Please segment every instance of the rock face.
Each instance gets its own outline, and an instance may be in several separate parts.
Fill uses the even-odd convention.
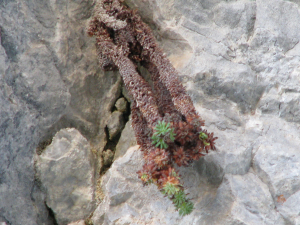
[[[115,161],[110,169],[105,175],[102,180],[102,188],[105,194],[105,198],[95,211],[92,218],[94,224],[170,224],[180,224],[180,225],[193,224],[284,224],[284,221],[280,214],[275,209],[275,205],[267,185],[263,183],[255,173],[251,171],[244,175],[236,175],[226,174],[223,178],[221,185],[217,185],[206,178],[213,175],[203,171],[203,168],[198,166],[203,162],[198,162],[190,167],[181,169],[182,178],[190,198],[195,202],[195,208],[192,214],[183,218],[177,212],[169,199],[165,198],[153,184],[144,187],[136,175],[136,171],[142,168],[143,162],[142,154],[137,145],[129,149],[125,155]]]
[[[115,161],[102,180],[104,198],[93,215],[94,224],[254,224],[300,224],[300,153],[299,149],[300,141],[300,2],[295,0],[245,0],[241,1],[209,0],[125,0],[130,7],[137,8],[143,18],[153,29],[158,41],[180,74],[181,79],[190,94],[199,113],[206,122],[206,128],[220,138],[216,141],[217,151],[210,153],[188,168],[180,168],[184,183],[196,207],[191,215],[180,218],[169,200],[163,197],[154,185],[143,188],[135,173],[143,163],[138,149],[126,151],[134,142],[132,129],[124,116],[126,105],[123,97],[130,101],[126,91],[122,90],[120,77],[117,72],[102,72],[98,65],[93,39],[86,36],[85,28],[94,6],[93,1],[4,0],[0,2],[0,188],[0,224],[21,225],[49,225],[61,223],[59,218],[67,219],[67,214],[58,217],[54,209],[59,201],[49,197],[43,187],[58,182],[55,178],[47,178],[40,183],[41,177],[34,169],[34,155],[42,153],[58,131],[69,127],[76,128],[82,135],[75,135],[66,143],[73,143],[78,138],[85,143],[80,149],[87,149],[88,144],[97,157],[94,169],[98,176],[104,157],[109,164],[116,149]],[[120,125],[127,124],[123,133],[118,126],[110,128],[111,132],[117,130],[112,142],[109,138],[109,118],[116,118]],[[78,159],[73,159],[64,166],[70,165]],[[74,218],[72,222],[81,219],[80,224],[85,218]],[[47,206],[53,200],[52,209]],[[103,149],[107,154],[102,156]]]
[[[134,174],[141,166],[141,154],[136,150],[129,150],[126,155],[117,159],[101,182],[106,196],[95,212],[93,218],[94,224],[252,224],[300,224],[298,204],[300,187],[299,117],[300,113],[300,36],[299,32],[300,6],[298,1],[269,0],[245,1],[197,1],[193,0],[147,1],[127,0],[128,5],[139,10],[144,20],[152,26],[162,46],[177,69],[200,114],[206,122],[207,129],[214,132],[217,137],[217,151],[208,154],[189,168],[180,169],[185,184],[195,205],[195,210],[191,215],[181,218],[173,210],[173,205],[152,186],[142,187]]]
[[[46,203],[48,207],[52,209],[58,224],[62,225],[88,217],[94,208],[95,204],[95,164],[96,160],[86,139],[74,128],[67,128],[59,131],[54,137],[52,142],[37,159],[36,167],[37,169],[37,174],[46,193]]]
[[[116,150],[114,156],[114,160],[124,155],[130,146],[134,146],[137,144],[134,132],[131,126],[131,120],[129,120],[126,124],[124,129],[123,130],[120,138],[117,145],[116,146]]]
[[[109,134],[109,139],[114,139],[116,135],[117,135],[121,132],[124,127],[124,122],[123,115],[120,111],[116,111],[112,113],[107,125]]]
[[[54,224],[55,220],[45,204],[45,194],[35,179],[34,160],[36,149],[40,152],[60,129],[68,127],[73,127],[80,131],[89,142],[94,152],[100,154],[107,142],[105,131],[106,125],[116,101],[121,96],[121,79],[117,72],[111,72],[103,73],[99,67],[93,39],[87,36],[85,30],[87,20],[91,15],[94,1],[62,1],[32,0],[27,1],[17,0],[10,1],[0,1],[0,200],[0,222],[12,225],[29,225]],[[99,159],[95,169],[100,170],[101,160]]]

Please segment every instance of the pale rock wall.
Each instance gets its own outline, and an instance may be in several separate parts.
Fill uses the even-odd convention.
[[[121,95],[121,78],[117,72],[111,72],[103,73],[98,64],[94,40],[86,35],[85,29],[95,3],[91,0],[84,1],[12,0],[0,1],[0,221],[9,225],[31,225],[54,224],[53,210],[47,207],[45,202],[46,196],[35,170],[34,163],[34,155],[42,153],[45,148],[60,129],[71,127],[75,128],[87,139],[94,154],[99,156],[94,166],[99,173],[102,163],[101,153],[105,147],[108,139],[105,129],[108,120],[114,108],[114,104]]]
[[[115,72],[103,73],[98,65],[93,39],[86,36],[85,28],[94,5],[92,0],[81,1],[3,0],[0,4],[0,27],[1,31],[0,64],[0,224],[17,225],[35,225],[74,222],[83,223],[87,214],[63,221],[58,218],[67,218],[67,214],[59,215],[47,205],[47,184],[55,184],[55,178],[41,182],[41,175],[35,166],[34,159],[45,154],[52,139],[59,130],[69,127],[76,128],[81,133],[80,140],[89,144],[84,149],[98,159],[93,162],[96,180],[103,163],[102,153],[104,149],[105,167],[111,163],[112,153],[116,150],[114,162],[97,187],[93,187],[101,201],[91,219],[95,224],[245,224],[299,224],[300,180],[300,131],[300,2],[281,0],[126,0],[128,6],[138,9],[143,18],[152,28],[159,43],[179,72],[182,81],[193,100],[197,110],[206,122],[206,128],[220,138],[216,141],[217,151],[208,154],[190,167],[180,169],[184,183],[195,206],[193,213],[185,217],[179,217],[172,204],[152,185],[143,187],[136,174],[143,162],[142,156],[137,147],[126,151],[135,141],[129,120],[120,136],[120,129],[107,126],[110,119],[122,125],[129,118],[126,110],[122,121],[119,104],[123,96],[129,101],[126,91],[122,90],[120,76]],[[65,167],[64,174],[72,176],[72,172]],[[51,168],[46,162],[43,166]],[[113,140],[108,139],[113,134]]]
[[[138,150],[130,149],[123,158],[117,159],[102,181],[102,187],[106,196],[104,200],[95,211],[93,219],[96,224],[262,224],[299,224],[300,219],[299,215],[300,167],[299,135],[300,97],[300,7],[300,1],[268,0],[215,1],[195,0],[171,0],[167,1],[151,0],[144,1],[126,0],[130,7],[139,9],[144,20],[151,25],[162,47],[167,53],[174,66],[178,69],[182,80],[193,100],[198,111],[205,121],[207,129],[220,138],[216,141],[217,151],[210,153],[188,168],[180,168],[184,183],[195,205],[195,210],[191,215],[181,218],[173,210],[171,202],[160,194],[153,185],[143,187],[133,173],[141,168],[141,156]],[[120,204],[111,204],[112,201]]]

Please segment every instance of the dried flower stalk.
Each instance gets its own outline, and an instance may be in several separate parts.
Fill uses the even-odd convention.
[[[186,197],[183,186],[180,182],[180,175],[173,165],[185,166],[205,155],[208,151],[215,149],[213,133],[209,133],[201,128],[205,123],[197,113],[190,97],[179,80],[177,72],[158,46],[151,30],[134,11],[124,5],[118,0],[99,0],[95,8],[94,15],[90,22],[87,32],[91,36],[96,36],[96,46],[99,58],[99,62],[104,70],[119,70],[125,85],[132,98],[131,108],[132,118],[132,123],[138,143],[143,151],[145,162],[143,169],[137,172],[144,184],[154,183],[166,195],[171,199],[181,215],[189,214],[193,210],[193,205]],[[151,76],[151,85],[144,80],[139,71],[140,66],[146,68]]]

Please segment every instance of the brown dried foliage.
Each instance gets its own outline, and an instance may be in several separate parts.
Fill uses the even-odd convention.
[[[201,128],[204,124],[204,122],[197,113],[194,107],[191,99],[187,94],[185,89],[179,80],[177,72],[158,46],[150,28],[141,20],[140,16],[117,0],[99,0],[95,9],[94,15],[91,20],[87,31],[89,35],[96,37],[96,47],[98,51],[99,62],[104,70],[111,70],[118,69],[121,75],[125,85],[132,98],[131,108],[132,118],[132,125],[134,129],[137,140],[144,154],[145,164],[142,170],[138,172],[140,178],[146,183],[149,181],[153,182],[161,189],[168,182],[181,187],[178,176],[174,169],[174,163],[180,166],[185,166],[205,155],[210,150],[215,150],[213,133],[209,133]],[[158,121],[164,121],[170,124],[176,134],[174,142],[166,138],[166,141],[168,145],[168,149],[161,149],[154,146],[151,139]],[[145,81],[139,72],[139,66],[142,66],[148,70],[151,75],[152,86]],[[207,138],[204,140],[198,137],[200,133],[206,134]]]

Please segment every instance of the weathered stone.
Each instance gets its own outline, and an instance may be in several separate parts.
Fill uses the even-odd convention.
[[[224,192],[222,187],[220,187],[220,192],[221,190],[220,197],[222,200],[215,199],[221,203],[223,199],[227,199],[231,195],[233,199],[231,207],[230,212],[231,217],[226,224],[271,224],[285,224],[280,214],[275,209],[275,205],[272,198],[267,185],[262,182],[257,176],[252,173],[249,173],[243,176],[235,175],[237,176],[226,176],[222,184],[223,185],[228,185],[230,192]]]
[[[83,220],[79,220],[81,221],[72,222],[74,223],[70,223],[67,225],[85,225],[85,221]]]
[[[300,140],[299,135],[296,134],[299,132],[299,127],[278,119],[267,119],[266,117],[264,127],[265,131],[262,136],[257,139],[257,142],[253,150],[253,167],[258,175],[269,187],[274,200],[276,200],[281,194],[287,199],[299,190],[300,190],[300,154],[299,150]]]
[[[114,154],[112,150],[108,149],[104,151],[103,154],[103,164],[106,166],[110,165],[114,157]]]
[[[116,111],[112,113],[111,116],[108,121],[107,124],[109,135],[109,139],[112,140],[117,135],[121,132],[125,125],[124,122],[124,117],[122,113],[118,111]]]
[[[246,224],[252,222],[256,224],[283,224],[274,211],[275,206],[287,224],[299,224],[299,172],[299,120],[300,28],[299,0],[246,0],[242,1],[208,0],[125,0],[133,8],[137,8],[143,18],[151,27],[160,45],[179,72],[182,81],[192,98],[201,117],[206,121],[206,129],[218,136],[216,152],[212,152],[188,168],[180,168],[190,197],[198,199],[193,214],[183,218],[179,218],[170,201],[162,197],[156,187],[142,187],[135,173],[139,164],[121,157],[130,145],[125,141],[134,139],[130,132],[122,134],[116,153],[116,166],[121,159],[124,167],[108,176],[114,177],[103,181],[104,190],[117,188],[114,193],[109,193],[105,199],[112,199],[111,205],[104,201],[93,218],[98,224],[114,222],[118,224],[215,224]],[[121,79],[117,72],[100,72],[93,40],[85,34],[86,23],[92,12],[93,1],[63,1],[27,0],[0,1],[0,76],[0,131],[0,222],[14,225],[51,225],[56,223],[45,205],[46,193],[34,176],[33,155],[38,144],[45,145],[61,128],[74,127],[86,137],[99,156],[107,141],[105,129],[117,99],[121,94]],[[130,102],[130,97],[122,89],[123,96]],[[101,166],[101,157],[98,158],[98,173]],[[104,205],[112,210],[106,213]]]
[[[192,197],[198,200],[194,213],[178,222],[173,215],[166,212],[158,224],[265,224],[283,224],[287,221],[294,224],[297,219],[297,207],[288,214],[288,210],[294,203],[287,204],[288,200],[296,202],[296,194],[300,189],[298,182],[298,154],[295,150],[299,140],[292,140],[298,135],[300,88],[299,84],[300,42],[299,23],[295,24],[300,15],[298,1],[268,0],[250,1],[196,1],[192,0],[186,1],[147,1],[127,0],[128,5],[139,9],[144,20],[150,23],[162,47],[180,73],[182,80],[193,100],[199,113],[206,123],[206,128],[220,138],[216,141],[217,151],[208,154],[193,165],[194,169],[188,168],[180,169],[182,173]],[[130,195],[131,184],[128,180],[126,188],[115,196],[122,204],[112,206],[122,213],[116,223],[122,224],[131,223],[156,223],[155,219],[150,216],[146,219],[132,202],[136,193]],[[112,170],[108,176],[115,177],[102,182],[123,182],[127,178],[134,179],[129,175]],[[116,219],[113,214],[114,210],[110,212],[103,211],[105,203],[103,203],[98,219],[108,224]],[[184,43],[186,50],[190,46],[193,51],[170,51],[165,39],[171,38],[173,49],[179,49],[176,43]],[[287,199],[285,209],[276,200],[281,196]],[[160,214],[156,210],[151,208],[152,214]],[[156,202],[148,202],[149,205],[157,206]],[[113,165],[118,163],[123,158],[118,158]],[[109,192],[107,199],[114,195]],[[106,191],[113,186],[105,186]],[[167,220],[172,215],[173,220]],[[165,33],[176,34],[169,36]],[[178,62],[182,57],[183,63]],[[275,206],[279,213],[274,210]]]
[[[236,224],[240,223],[245,224],[285,224],[279,213],[274,209],[275,205],[267,185],[262,182],[254,173],[248,173],[244,175],[226,175],[221,184],[213,184],[209,182],[200,174],[191,168],[181,168],[180,173],[182,176],[182,180],[192,201],[196,203],[195,208],[190,216],[180,217],[169,199],[165,198],[157,189],[156,185],[149,185],[143,188],[141,182],[137,177],[136,171],[142,167],[142,154],[136,146],[129,149],[123,157],[116,160],[102,180],[102,188],[105,194],[105,198],[95,211],[92,219],[95,224],[111,224],[115,223],[122,224],[126,222],[130,224],[191,224],[195,223],[200,224]]]
[[[123,130],[122,129],[122,133],[117,145],[116,146],[115,154],[114,157],[114,161],[118,158],[124,155],[129,148],[136,145],[137,144],[136,141],[135,134],[131,124],[131,118],[126,124]]]
[[[36,181],[33,160],[36,148],[51,139],[60,128],[75,127],[90,141],[94,148],[101,152],[106,143],[105,128],[112,108],[120,93],[121,78],[117,72],[111,72],[103,73],[99,67],[93,39],[89,38],[85,31],[87,19],[91,16],[94,1],[59,1],[51,2],[43,0],[31,0],[25,1],[13,0],[0,2],[0,115],[0,220],[12,225],[51,225],[55,223],[45,204],[45,194]]]
[[[94,224],[113,224],[114,222],[127,220],[130,224],[135,222],[145,224],[151,220],[148,219],[152,218],[157,222],[160,218],[162,222],[165,220],[164,215],[165,210],[169,209],[168,211],[175,217],[170,220],[176,225],[176,213],[170,200],[163,198],[163,196],[157,189],[155,185],[151,185],[146,188],[142,188],[143,186],[139,180],[136,173],[137,170],[142,167],[143,162],[142,158],[142,154],[139,150],[138,145],[128,150],[124,157],[117,159],[109,170],[102,179],[102,189],[105,194],[105,198],[97,208],[93,215],[92,220]]]
[[[126,100],[124,99],[126,98],[121,98],[119,99],[118,99],[115,105],[115,106],[117,109],[119,111],[123,113],[125,113],[127,110],[128,104]]]
[[[128,90],[124,87],[126,86],[122,85],[122,94],[130,104],[131,100],[131,98],[129,92],[128,94]]]
[[[290,223],[291,224],[299,224],[300,222],[300,207],[299,203],[300,199],[300,191],[298,191],[287,199],[284,198],[282,202],[278,201],[281,199],[277,199],[278,204],[279,203],[277,207],[282,215],[283,217],[287,222],[286,224]]]
[[[54,212],[56,220],[59,225],[63,225],[75,221],[87,218],[94,208],[95,180],[95,159],[88,142],[76,129],[72,128],[73,129],[65,129],[58,132],[53,139],[52,143],[45,150],[37,159],[36,167],[38,172],[38,175],[42,185],[46,191],[46,203],[50,209]]]

